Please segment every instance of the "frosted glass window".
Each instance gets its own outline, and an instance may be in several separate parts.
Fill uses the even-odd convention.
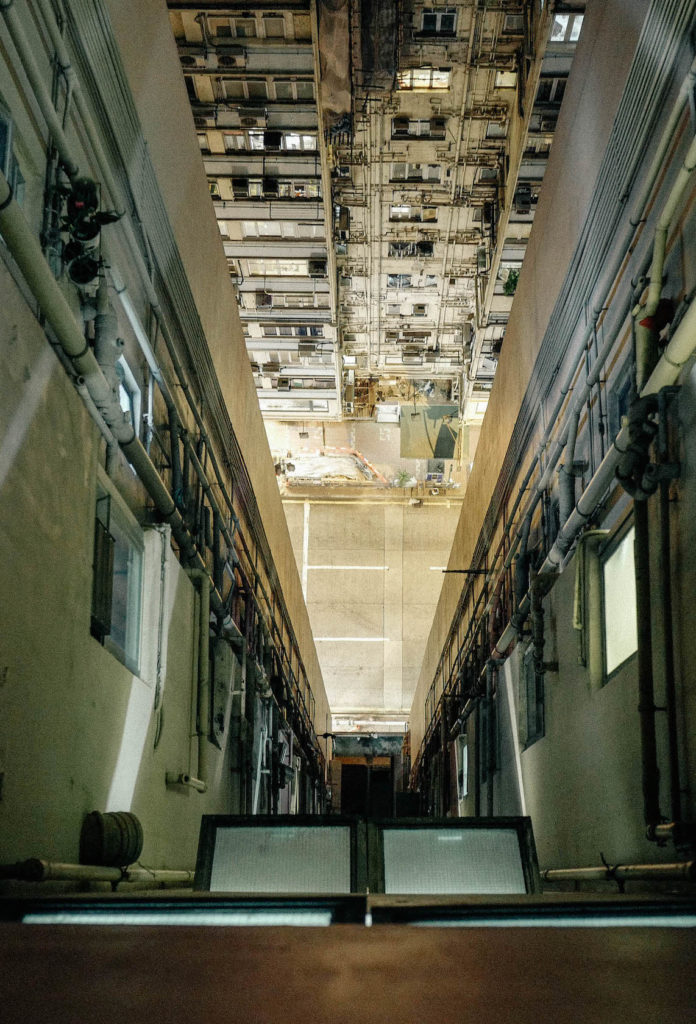
[[[603,563],[603,574],[605,662],[606,674],[611,673],[637,650],[637,630],[634,550],[634,530],[631,529]]]
[[[384,853],[385,893],[390,894],[489,894],[526,893],[526,887],[517,832],[513,829],[458,829],[454,828],[412,829],[390,829],[383,831]]]
[[[216,831],[210,886],[210,891],[258,893],[351,893],[351,845],[350,828],[345,826],[240,827],[219,827]]]

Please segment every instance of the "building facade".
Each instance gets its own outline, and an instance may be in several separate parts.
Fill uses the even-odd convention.
[[[173,154],[170,142],[189,106],[167,17],[156,5],[71,4],[59,24],[51,3],[4,7],[0,29],[8,58],[0,67],[3,423],[0,469],[3,564],[2,858],[6,862],[43,847],[56,860],[76,861],[80,819],[92,808],[135,812],[146,826],[145,858],[155,864],[192,862],[202,811],[317,811],[325,802],[326,699],[215,217],[211,208],[195,136],[187,135]],[[140,58],[146,44],[156,55],[145,69]],[[187,207],[180,206],[181,183],[186,183]],[[142,33],[130,31],[134,16]]]

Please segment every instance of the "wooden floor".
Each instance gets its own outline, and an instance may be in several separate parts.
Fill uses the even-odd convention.
[[[5,1024],[96,1022],[100,1024],[180,1024],[230,1022],[249,1024],[307,1024],[315,1022],[424,1024],[450,1022],[537,1024],[668,1024],[696,1020],[696,930],[675,928],[433,928],[339,925],[328,928],[257,928],[28,925],[0,923],[0,1017]]]

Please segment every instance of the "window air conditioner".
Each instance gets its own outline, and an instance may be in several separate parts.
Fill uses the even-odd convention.
[[[238,113],[241,127],[265,127],[267,118],[266,112],[264,108],[239,108]]]

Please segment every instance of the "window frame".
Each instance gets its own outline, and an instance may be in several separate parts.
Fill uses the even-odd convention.
[[[142,528],[104,471],[98,467],[95,498],[93,556],[92,554],[93,587],[90,604],[92,613],[94,609],[94,583],[97,524],[101,523],[112,538],[114,555],[111,568],[111,620],[109,632],[101,635],[96,632],[92,622],[90,629],[91,635],[128,670],[139,676],[141,667],[142,650],[144,569],[144,537]],[[116,546],[120,543],[127,547],[129,564],[126,586],[126,615],[123,625],[125,636],[123,645],[113,638],[114,626],[113,596],[117,569],[115,558]],[[100,516],[99,504],[107,501],[106,524]],[[135,570],[131,577],[131,567]]]
[[[397,71],[396,82],[398,91],[435,91],[440,92],[447,91],[451,85],[452,67],[438,67],[426,65],[416,67],[404,68]],[[443,81],[437,80],[435,76],[447,76]],[[427,78],[427,82],[423,79]]]
[[[636,613],[635,632],[636,645],[634,649],[609,670],[607,656],[607,609],[605,567],[612,558],[627,541],[634,543],[635,533],[635,525],[631,509],[628,514],[599,547],[597,551],[600,589],[600,608],[602,667],[602,685],[609,683],[623,670],[628,663],[636,659],[638,648],[637,609],[635,601],[634,608]],[[624,592],[624,597],[627,601],[628,596]],[[635,581],[635,572],[632,579]]]

